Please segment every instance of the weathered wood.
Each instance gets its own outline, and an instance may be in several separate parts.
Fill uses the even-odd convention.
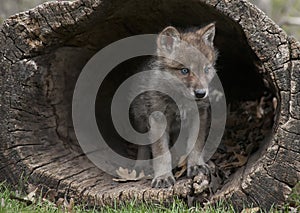
[[[253,98],[258,96],[264,88],[263,79],[268,82],[268,88],[279,98],[272,135],[260,145],[260,150],[251,157],[246,166],[238,170],[228,183],[210,199],[214,200],[225,197],[235,202],[237,209],[247,203],[267,208],[283,202],[300,177],[300,43],[290,37],[263,13],[247,1],[209,0],[166,0],[160,1],[152,0],[108,1],[79,0],[74,2],[53,2],[44,4],[26,12],[15,15],[4,22],[0,32],[0,116],[2,121],[0,125],[0,181],[5,180],[13,184],[18,182],[21,175],[28,176],[31,183],[43,185],[73,197],[87,200],[93,205],[102,205],[113,204],[115,200],[126,201],[136,198],[140,201],[171,202],[175,195],[186,200],[193,196],[193,181],[188,179],[181,180],[171,189],[151,189],[148,180],[132,183],[114,183],[112,177],[99,170],[83,156],[75,138],[71,117],[72,95],[77,78],[82,68],[93,54],[113,41],[129,36],[144,33],[157,33],[164,27],[171,24],[182,27],[197,26],[213,21],[217,23],[216,45],[220,52],[219,72],[229,99]]]

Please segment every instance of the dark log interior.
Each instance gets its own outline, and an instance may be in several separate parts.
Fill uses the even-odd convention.
[[[12,183],[17,183],[21,174],[29,177],[29,181],[35,184],[58,190],[59,194],[83,198],[95,205],[111,204],[117,198],[124,201],[137,197],[140,201],[170,201],[175,194],[184,199],[193,194],[191,187],[193,180],[182,179],[171,189],[161,190],[151,189],[149,180],[126,183],[119,183],[112,181],[112,177],[99,170],[83,155],[75,135],[72,122],[72,97],[76,81],[83,67],[94,54],[110,43],[129,36],[150,33],[156,34],[166,26],[171,25],[182,28],[200,26],[212,22],[216,23],[217,28],[215,44],[219,52],[217,69],[224,88],[228,104],[237,105],[249,102],[259,102],[267,92],[272,98],[267,101],[272,105],[273,96],[278,102],[275,111],[267,127],[268,131],[264,131],[256,149],[252,152],[247,164],[236,170],[224,181],[225,185],[213,198],[230,196],[237,206],[242,206],[242,202],[260,204],[268,208],[274,202],[283,201],[290,188],[299,178],[299,171],[290,177],[288,186],[279,182],[276,190],[282,193],[275,198],[272,190],[266,193],[273,195],[266,199],[254,196],[263,189],[248,187],[244,182],[260,164],[262,157],[268,153],[272,156],[277,149],[273,142],[275,132],[280,124],[288,121],[287,109],[282,108],[282,101],[286,101],[288,97],[284,92],[285,70],[292,65],[286,65],[284,51],[283,61],[273,62],[270,56],[280,44],[276,43],[275,33],[284,46],[288,42],[285,34],[274,26],[271,20],[266,20],[268,25],[273,32],[270,37],[258,35],[256,40],[252,38],[246,22],[249,13],[261,20],[268,19],[248,2],[228,3],[224,0],[217,3],[193,0],[151,1],[141,1],[133,0],[125,2],[119,1],[115,3],[105,1],[91,5],[89,1],[80,1],[73,3],[49,3],[30,12],[14,17],[6,23],[11,26],[19,20],[27,20],[28,16],[40,21],[39,25],[46,24],[50,32],[41,32],[41,36],[30,38],[40,40],[42,45],[36,44],[36,48],[18,46],[22,54],[1,51],[4,58],[0,62],[10,64],[6,69],[11,71],[4,73],[1,79],[7,79],[12,84],[6,84],[0,89],[3,94],[1,103],[10,107],[2,109],[1,114],[7,123],[8,131],[1,125],[1,147],[0,180],[5,179]],[[140,57],[138,60],[124,62],[114,69],[100,87],[96,104],[96,114],[99,128],[111,141],[111,146],[123,155],[127,144],[115,133],[110,118],[110,101],[115,91],[122,82],[133,73],[133,68],[143,61]],[[4,26],[0,35],[17,41]],[[52,10],[57,16],[58,20],[52,20],[47,10]],[[40,13],[49,18],[48,22],[37,19]],[[56,24],[65,20],[71,21],[63,27]],[[294,144],[297,154],[295,159],[299,159],[299,148]],[[79,19],[73,18],[80,14],[85,18]],[[246,125],[250,133],[252,127]],[[227,135],[223,142],[231,136]],[[252,22],[258,25],[256,19]],[[32,32],[39,34],[33,28]],[[5,96],[4,91],[10,91]],[[12,45],[7,41],[6,45]],[[265,183],[269,183],[266,177]]]
[[[86,42],[77,47],[73,53],[71,46],[65,50],[59,49],[60,54],[66,59],[70,53],[70,68],[59,67],[55,66],[54,69],[60,74],[62,70],[70,70],[71,74],[67,71],[65,71],[65,78],[69,80],[64,82],[66,88],[65,96],[66,103],[61,107],[66,107],[64,112],[71,112],[71,102],[73,89],[75,85],[77,76],[85,64],[85,60],[92,56],[93,51],[96,52],[111,42],[130,36],[141,34],[155,34],[159,32],[166,26],[171,25],[181,28],[194,27],[200,27],[208,23],[216,22],[217,30],[215,44],[219,52],[219,59],[217,65],[218,75],[222,82],[228,103],[236,101],[240,101],[259,100],[267,90],[276,96],[275,88],[269,85],[265,85],[264,81],[271,81],[269,76],[264,76],[260,74],[262,64],[251,49],[240,26],[229,18],[215,11],[215,9],[202,4],[193,5],[188,2],[184,2],[179,1],[181,5],[172,5],[163,9],[161,15],[169,18],[167,19],[157,16],[152,17],[143,13],[138,12],[138,7],[146,7],[149,5],[141,5],[137,2],[134,4],[127,4],[121,9],[127,12],[124,18],[122,11],[116,11],[114,15],[114,19],[109,27],[95,19],[95,27],[79,37]],[[104,128],[102,131],[109,139],[113,134],[116,138],[117,148],[122,138],[116,136],[110,116],[110,103],[115,91],[123,81],[136,72],[136,70],[146,59],[141,58],[123,63],[115,68],[103,83],[99,91],[96,108],[96,112],[99,128]],[[68,128],[69,133],[61,132],[61,136],[69,143],[77,143],[73,132],[71,119],[69,114],[67,119],[68,123],[62,124],[65,132]],[[186,12],[192,10],[187,18],[180,19],[176,16],[183,17]],[[78,40],[77,36],[74,40],[68,41],[73,45],[77,45]],[[85,45],[93,44],[92,49],[86,50]],[[157,21],[161,22],[157,26],[153,26]],[[111,35],[106,39],[105,34]],[[59,55],[56,60],[61,60]],[[177,14],[174,18],[171,14]],[[61,84],[61,80],[55,82]],[[68,139],[67,134],[72,138]],[[77,63],[72,63],[73,59]],[[54,59],[53,64],[57,63]]]

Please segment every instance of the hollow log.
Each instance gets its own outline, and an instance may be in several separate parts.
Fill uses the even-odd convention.
[[[72,120],[72,97],[75,85],[83,67],[95,53],[114,41],[138,34],[157,33],[169,25],[181,27],[202,26],[207,23],[216,22],[216,33],[215,44],[220,54],[217,66],[219,75],[223,85],[228,103],[238,101],[242,103],[260,98],[267,89],[273,96],[274,114],[269,133],[259,144],[258,149],[249,156],[247,163],[235,170],[209,199],[213,201],[220,199],[230,199],[238,209],[246,204],[268,208],[275,204],[283,203],[300,178],[300,44],[294,38],[289,36],[261,11],[247,1],[227,0],[160,0],[126,0],[79,0],[74,2],[61,1],[45,3],[31,10],[17,14],[4,21],[0,33],[0,116],[2,121],[0,125],[0,181],[4,180],[12,184],[18,183],[21,176],[28,177],[28,182],[55,190],[60,194],[86,201],[91,205],[101,206],[112,204],[116,201],[128,201],[132,200],[158,202],[171,202],[175,196],[188,201],[192,199],[196,201],[194,180],[183,178],[177,181],[174,187],[166,189],[151,189],[149,180],[121,183],[113,181],[111,176],[97,168],[82,152],[75,135]],[[110,132],[111,125],[105,125],[110,108],[102,104],[111,97],[121,81],[127,78],[128,73],[121,73],[117,70],[107,80],[104,86],[104,98],[99,100],[100,112],[96,111],[99,121],[99,128],[106,132]],[[227,125],[225,133],[230,130]]]

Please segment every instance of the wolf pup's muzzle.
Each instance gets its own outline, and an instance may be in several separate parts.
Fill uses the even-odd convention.
[[[205,98],[207,96],[207,92],[208,93],[206,89],[196,89],[195,91],[194,89],[194,94],[196,98],[201,99]]]

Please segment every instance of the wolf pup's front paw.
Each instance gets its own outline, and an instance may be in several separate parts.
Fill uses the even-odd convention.
[[[151,187],[154,188],[167,188],[173,185],[174,185],[175,181],[175,179],[171,172],[169,175],[169,173],[167,174],[156,177],[152,180]]]
[[[202,165],[196,165],[188,167],[187,172],[187,176],[190,178],[192,178],[200,174],[202,174],[208,177],[210,176],[210,170],[208,165],[206,164]]]

